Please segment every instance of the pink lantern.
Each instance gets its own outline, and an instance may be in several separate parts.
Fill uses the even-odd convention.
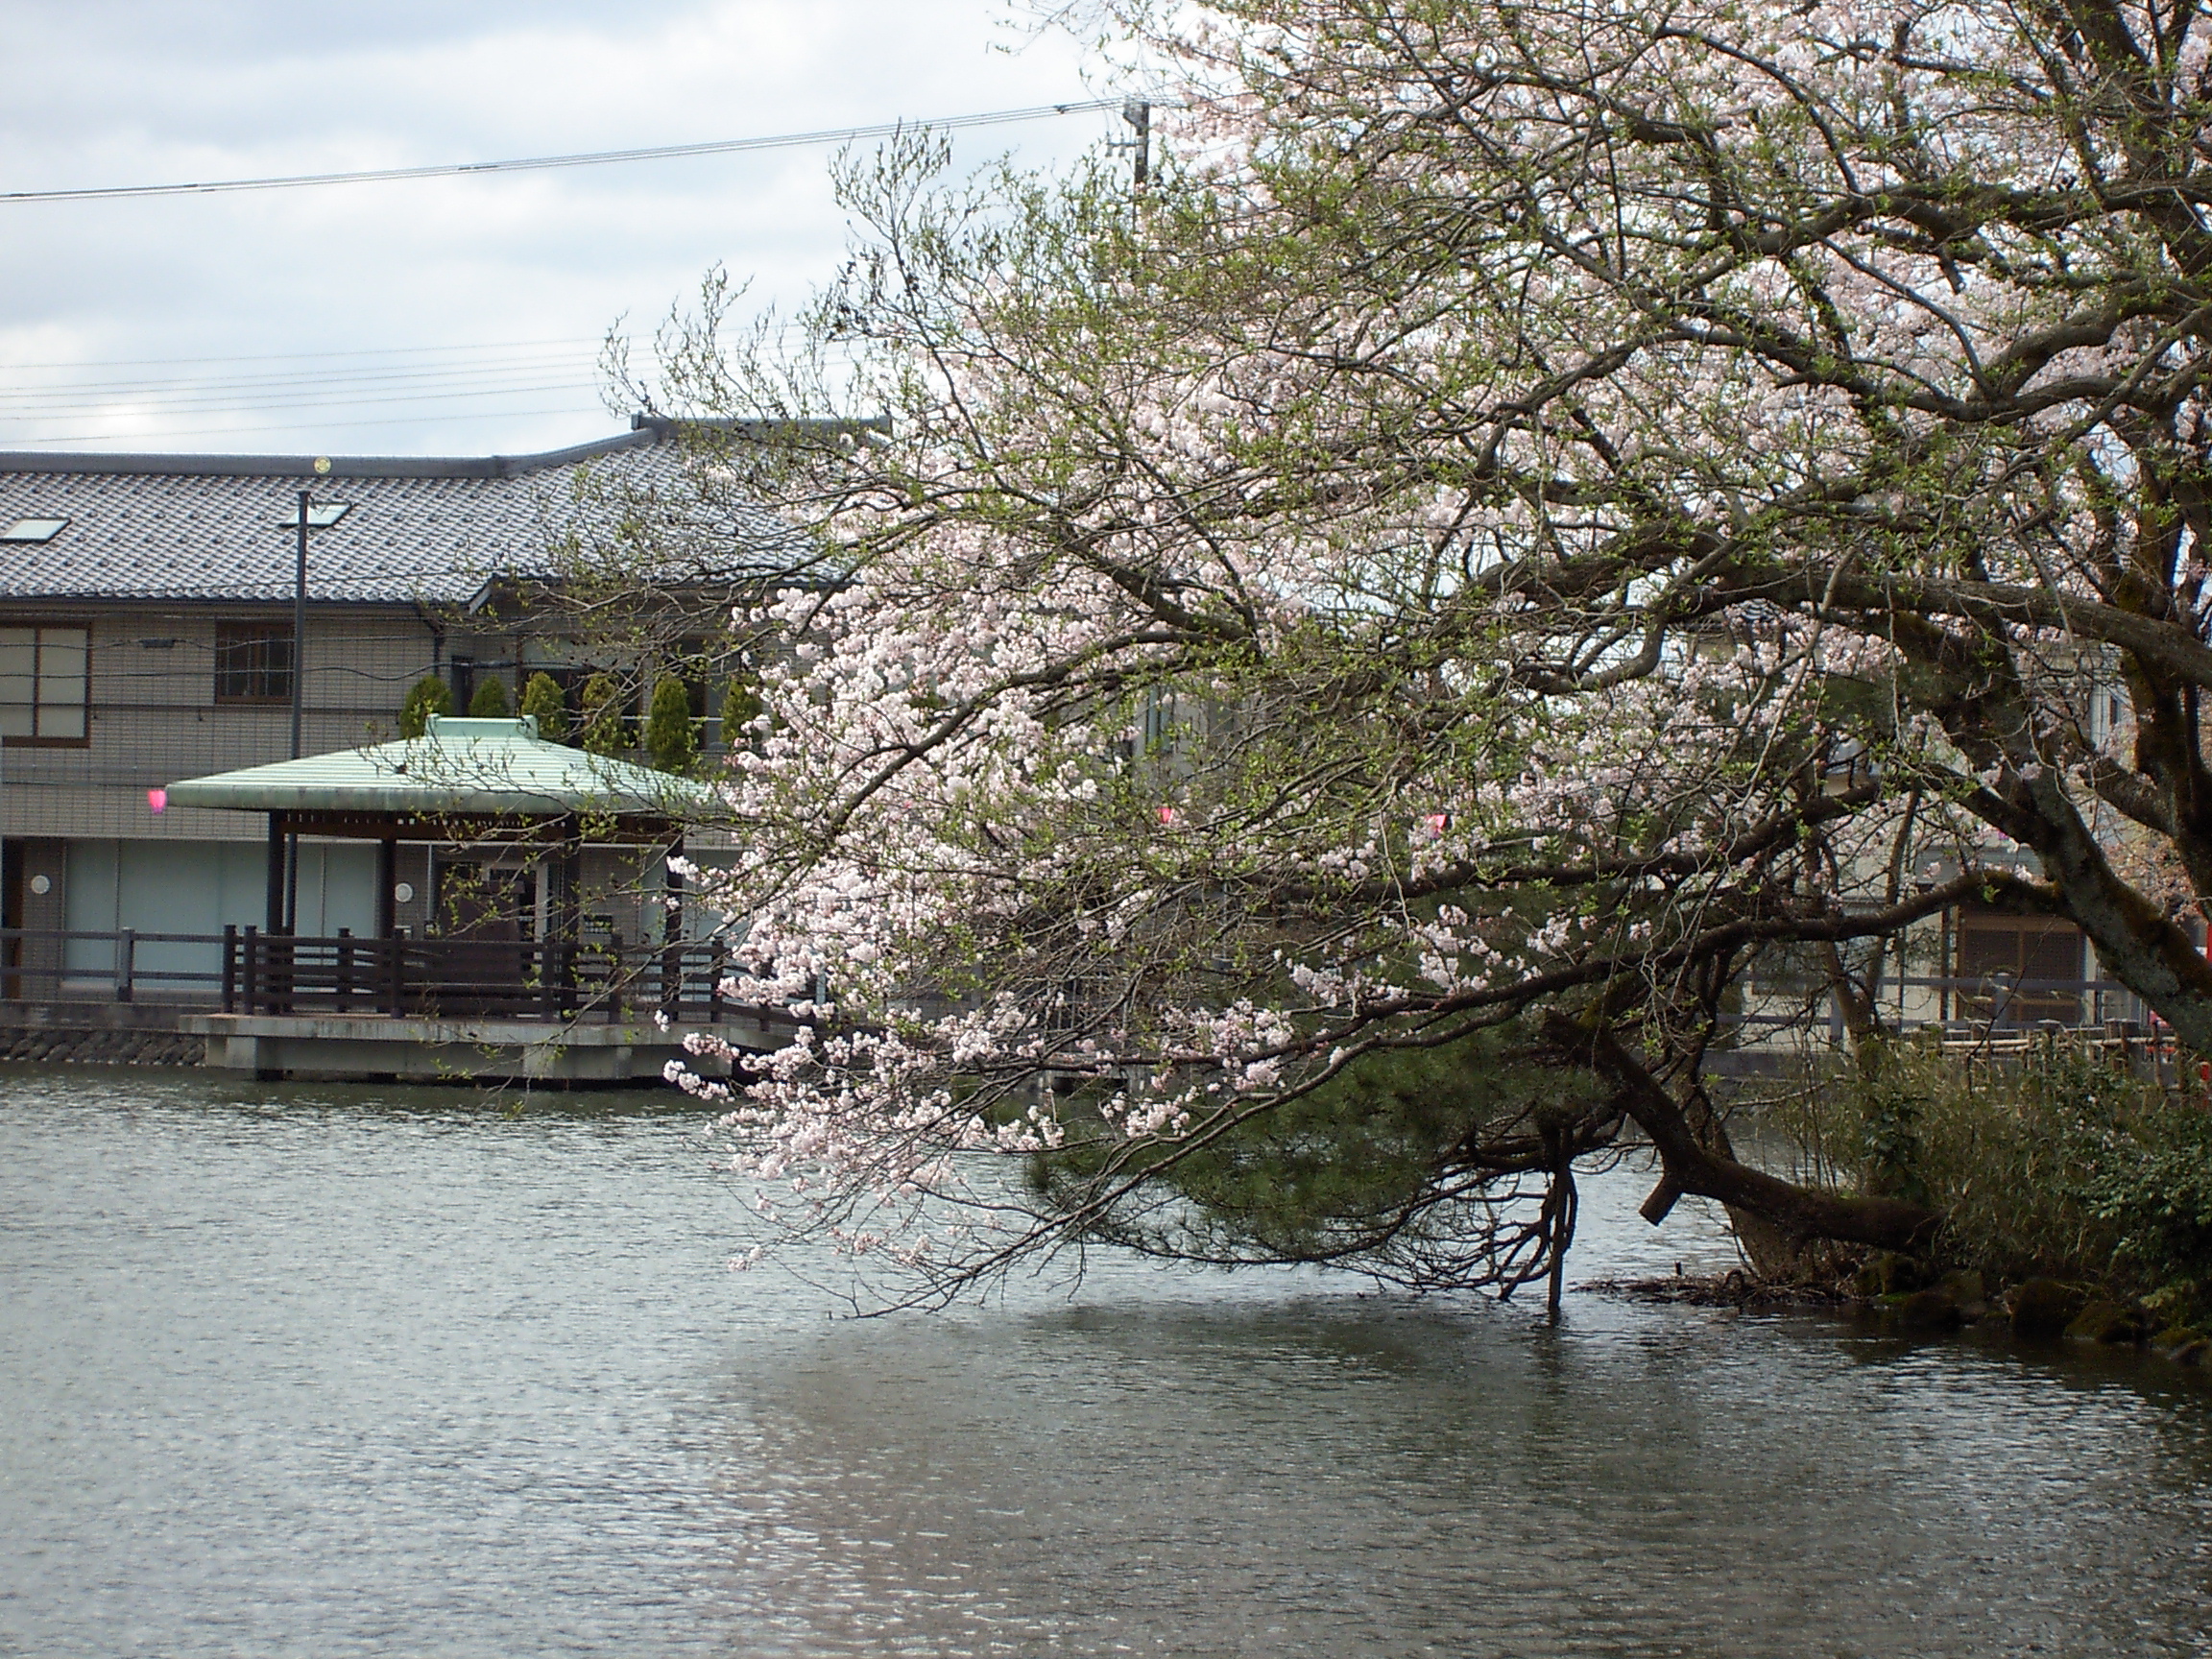
[[[166,788],[157,786],[147,789],[147,799],[150,810],[157,815],[166,809],[167,800]]]

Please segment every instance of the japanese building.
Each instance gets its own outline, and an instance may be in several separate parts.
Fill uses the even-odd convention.
[[[511,705],[531,674],[545,670],[571,692],[609,647],[577,643],[569,618],[532,617],[511,596],[528,583],[558,584],[580,551],[643,525],[676,552],[701,615],[727,616],[729,592],[779,566],[797,538],[766,512],[726,499],[666,421],[639,418],[629,433],[547,454],[449,458],[0,453],[0,926],[92,936],[118,931],[208,935],[264,921],[266,858],[259,827],[244,815],[165,803],[169,781],[345,750],[395,736],[405,693],[427,675],[444,679],[460,712],[487,680],[498,680]],[[300,934],[371,933],[381,914],[373,846],[303,841],[293,877]],[[387,901],[397,926],[433,931],[444,871],[439,847],[408,844]],[[73,938],[63,969],[94,979],[108,974],[108,950],[98,938]],[[584,925],[641,937],[650,923],[609,896]],[[309,493],[303,641],[295,649],[300,498]],[[697,697],[707,744],[719,740],[707,685]],[[654,668],[632,660],[633,684]],[[543,913],[541,894],[516,899]]]

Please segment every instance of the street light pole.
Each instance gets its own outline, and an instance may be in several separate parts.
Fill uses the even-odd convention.
[[[1133,181],[1135,194],[1142,195],[1147,190],[1150,175],[1150,131],[1152,104],[1149,100],[1132,98],[1124,101],[1121,111],[1122,118],[1133,130],[1132,137],[1124,140],[1108,139],[1105,148],[1110,151],[1127,151],[1133,154]]]
[[[298,493],[298,507],[294,605],[294,628],[291,671],[291,708],[290,758],[301,758],[302,748],[303,685],[304,650],[306,627],[307,557],[311,493],[303,490]]]
[[[303,746],[303,711],[306,621],[308,537],[311,525],[312,492],[302,490],[297,493],[296,540],[293,630],[290,669],[290,758],[301,758]],[[300,850],[297,832],[287,834],[284,864],[283,930],[288,935],[297,933]],[[330,471],[330,461],[319,457],[314,464],[314,472],[320,477]]]
[[[290,668],[290,758],[301,758],[302,747],[307,548],[311,493],[302,489],[297,495],[296,555],[293,633]],[[300,841],[297,832],[287,833],[284,862],[283,932],[289,937],[297,934],[300,864]]]

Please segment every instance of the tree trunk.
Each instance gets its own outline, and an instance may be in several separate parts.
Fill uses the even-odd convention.
[[[1804,1263],[1803,1242],[1793,1239],[1764,1215],[1739,1205],[1727,1204],[1726,1213],[1737,1240],[1755,1270],[1763,1276],[1781,1277],[1795,1273]],[[1732,1142],[1720,1118],[1700,1090],[1686,1108],[1678,1108],[1692,1135],[1706,1153],[1730,1164],[1736,1164]],[[1655,1226],[1681,1194],[1679,1188],[1665,1202],[1657,1216],[1649,1217]]]
[[[1608,1029],[1592,1029],[1564,1016],[1552,1017],[1552,1040],[1585,1059],[1616,1085],[1623,1109],[1648,1135],[1661,1160],[1662,1179],[1641,1210],[1647,1220],[1658,1225],[1683,1194],[1711,1197],[1751,1219],[1752,1235],[1741,1234],[1756,1266],[1767,1271],[1760,1254],[1772,1253],[1787,1266],[1806,1244],[1826,1240],[1901,1251],[1923,1250],[1941,1226],[1941,1213],[1901,1200],[1839,1194],[1798,1186],[1736,1162],[1722,1133],[1714,1145],[1701,1139],[1684,1110]]]

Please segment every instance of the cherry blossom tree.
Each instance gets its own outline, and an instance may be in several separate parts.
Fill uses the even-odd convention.
[[[926,134],[840,174],[859,231],[851,265],[802,320],[737,328],[720,285],[663,341],[660,406],[794,422],[788,445],[707,446],[701,466],[811,528],[820,558],[743,623],[777,640],[728,793],[754,853],[717,894],[744,929],[742,992],[819,1018],[794,1047],[709,1081],[762,1209],[917,1274],[901,1294],[949,1295],[1031,1255],[1105,1240],[1193,1261],[1335,1261],[1414,1286],[1558,1286],[1580,1166],[1636,1136],[1659,1153],[1654,1222],[1685,1192],[1723,1200],[1766,1260],[1810,1240],[1912,1247],[1941,1223],[1911,1203],[1789,1185],[1736,1160],[1703,1080],[1761,950],[1823,950],[1847,993],[1861,950],[1968,898],[2078,922],[2101,960],[2197,1049],[2212,1053],[2212,974],[2176,909],[2212,889],[2212,787],[2197,722],[2206,646],[2207,21],[2195,5],[1912,0],[1676,8],[1653,0],[1221,0],[1204,9],[1102,13],[1179,75],[1164,155],[1141,192],[1115,167],[949,182]],[[801,422],[861,406],[892,415],[889,434],[821,436]]]

